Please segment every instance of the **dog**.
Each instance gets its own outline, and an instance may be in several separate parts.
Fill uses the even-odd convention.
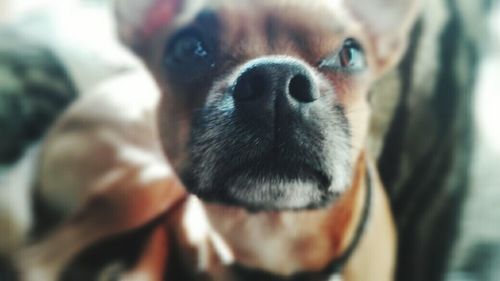
[[[147,83],[143,73],[132,73],[121,78],[121,82],[85,96],[66,112],[51,131],[42,150],[38,193],[42,201],[70,217],[53,232],[18,255],[21,278],[25,280],[50,280],[60,278],[69,262],[82,251],[98,241],[151,224],[148,239],[134,265],[120,270],[118,279],[129,280],[338,280],[392,280],[395,266],[396,236],[388,201],[371,156],[365,148],[370,117],[369,94],[371,85],[398,63],[406,49],[408,33],[417,17],[421,3],[416,0],[319,0],[312,3],[296,0],[269,1],[259,0],[148,0],[142,1],[118,0],[116,12],[119,37],[141,58],[156,83]],[[104,270],[99,277],[108,276],[109,271]]]

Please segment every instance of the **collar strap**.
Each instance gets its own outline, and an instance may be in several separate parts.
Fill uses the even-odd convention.
[[[350,244],[341,256],[337,258],[332,262],[323,270],[323,274],[332,275],[330,274],[339,273],[343,267],[347,262],[357,248],[366,229],[370,215],[373,198],[373,193],[372,176],[370,172],[370,165],[367,165],[366,172],[366,176],[365,180],[366,184],[365,200],[360,220],[360,223],[359,223],[353,238]]]
[[[354,234],[352,241],[342,255],[336,258],[321,271],[319,272],[301,272],[289,277],[285,277],[262,271],[255,269],[250,269],[238,264],[232,265],[233,272],[242,280],[280,281],[291,280],[295,281],[316,280],[328,280],[329,277],[339,274],[356,249],[366,229],[371,211],[373,192],[372,176],[370,172],[370,165],[367,165],[366,172],[366,184],[365,201],[361,215],[360,222]]]

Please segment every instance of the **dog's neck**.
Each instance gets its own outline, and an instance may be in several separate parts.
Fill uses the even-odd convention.
[[[244,209],[203,203],[194,197],[188,200],[183,218],[183,224],[187,243],[193,245],[208,241],[217,256],[215,259],[224,264],[235,263],[249,268],[253,268],[281,275],[289,275],[299,272],[312,272],[324,270],[332,261],[342,256],[351,245],[363,219],[363,213],[366,200],[365,176],[367,168],[363,154],[357,163],[352,186],[346,191],[340,199],[327,208],[316,210],[297,212],[273,212],[251,213]],[[205,249],[198,249],[198,266],[203,268],[212,266],[214,255],[203,257]],[[202,223],[208,219],[208,224]]]

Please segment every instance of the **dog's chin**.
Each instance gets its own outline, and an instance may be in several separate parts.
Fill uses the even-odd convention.
[[[291,152],[286,155],[279,154],[255,159],[231,163],[227,161],[225,165],[217,165],[212,162],[200,161],[186,169],[185,173],[181,173],[181,177],[189,192],[197,196],[203,201],[207,202],[244,208],[250,211],[284,211],[307,210],[323,208],[328,206],[341,196],[344,191],[350,186],[351,176],[351,166],[348,161],[329,161],[330,157],[324,155],[320,157],[311,157],[299,160],[301,156]],[[310,161],[310,159],[318,159],[318,161]]]
[[[295,210],[314,209],[323,207],[327,205],[340,195],[339,193],[331,192],[323,189],[318,182],[306,179],[307,180],[257,179],[237,178],[226,190],[228,202],[238,206],[244,207],[250,210],[259,211],[276,211]]]
[[[324,186],[325,182],[311,178],[306,178],[260,177],[254,177],[244,174],[229,176],[223,181],[219,181],[217,186],[207,187],[200,189],[190,189],[190,192],[198,196],[201,200],[211,204],[215,203],[235,207],[240,207],[252,212],[271,211],[296,211],[323,208],[331,204],[342,194],[342,190],[335,190],[328,186]]]

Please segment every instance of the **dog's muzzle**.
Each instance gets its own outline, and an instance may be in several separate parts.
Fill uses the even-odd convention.
[[[197,114],[193,125],[191,151],[191,172],[186,174],[185,178],[190,180],[188,188],[203,199],[245,206],[258,209],[294,209],[311,208],[323,205],[339,195],[347,186],[350,178],[349,141],[348,124],[341,107],[337,104],[333,88],[302,61],[286,57],[266,57],[251,61],[239,68],[233,80],[229,82],[223,93],[214,90],[212,94],[217,98],[210,98],[204,109]]]

